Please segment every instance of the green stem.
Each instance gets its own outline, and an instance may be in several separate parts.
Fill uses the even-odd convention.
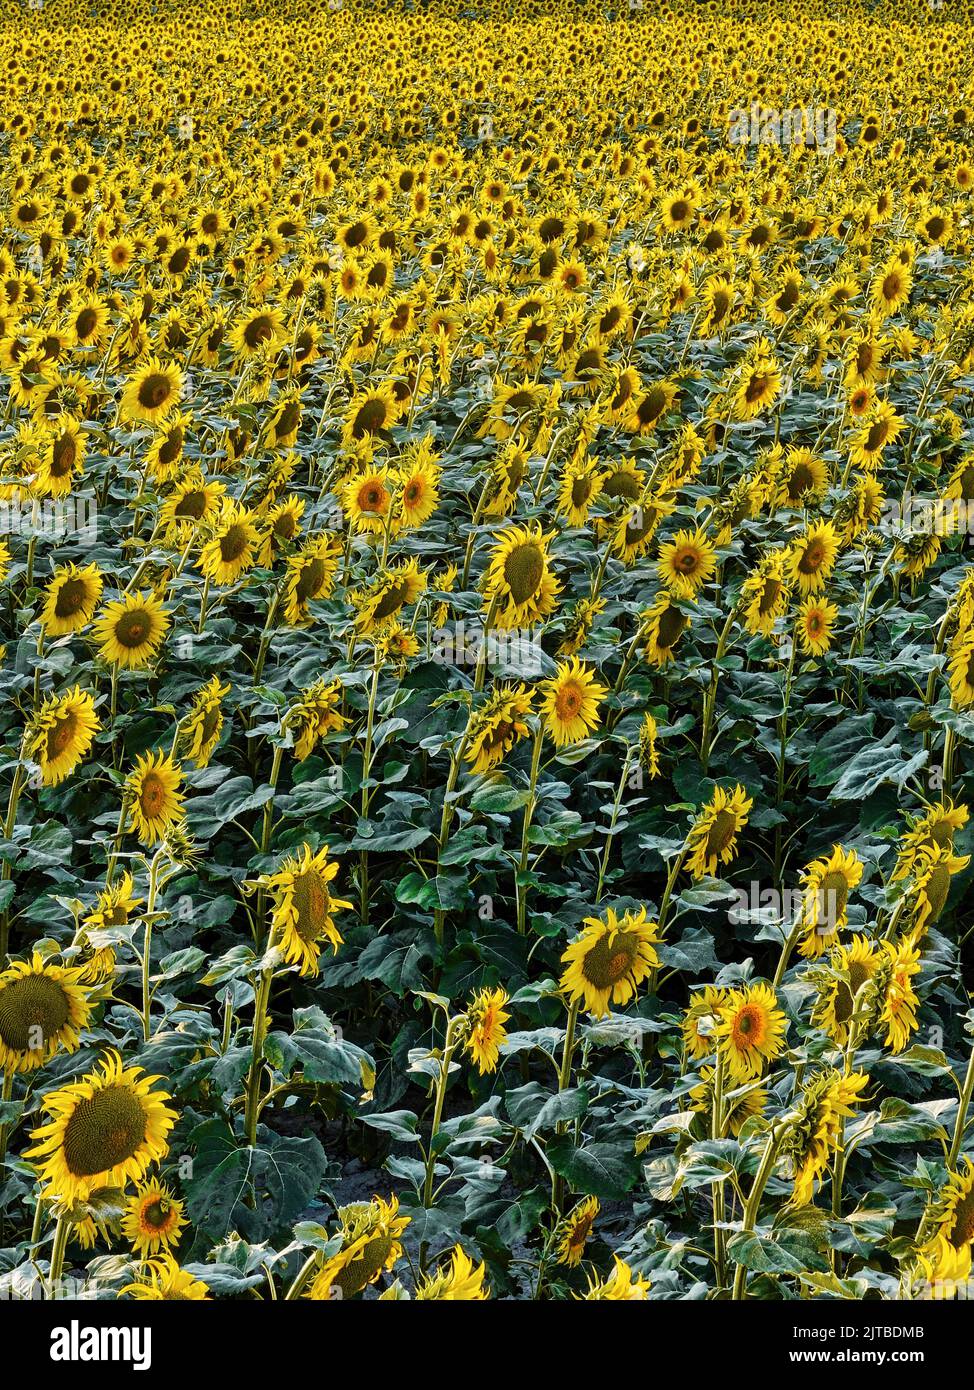
[[[559,1073],[558,1094],[562,1093],[568,1089],[571,1079],[571,1071],[576,1029],[582,1001],[577,999],[570,1005],[563,1044],[562,1059]],[[552,1209],[556,1219],[561,1215],[564,1199],[564,1178],[556,1173],[552,1180]],[[561,1120],[556,1126],[556,1135],[564,1134],[567,1123]]]
[[[267,1028],[267,1013],[273,970],[268,968],[262,972],[256,989],[251,1062],[247,1081],[245,1117],[245,1135],[248,1146],[256,1147],[256,1132],[259,1115],[260,1081],[263,1062],[263,1049]]]
[[[520,883],[520,879],[527,871],[529,855],[529,836],[533,815],[536,808],[536,790],[544,738],[543,724],[539,721],[535,734],[530,775],[529,792],[529,799],[525,806],[522,833],[520,855],[515,886],[517,905],[517,929],[519,934],[524,935],[526,931],[527,901],[526,887]]]
[[[768,1181],[771,1175],[781,1142],[787,1130],[787,1125],[781,1125],[771,1131],[750,1193],[745,1208],[742,1225],[742,1236],[752,1233],[756,1227],[760,1201]],[[736,1301],[743,1301],[746,1297],[746,1286],[747,1270],[743,1264],[738,1264],[735,1275],[732,1299]]]

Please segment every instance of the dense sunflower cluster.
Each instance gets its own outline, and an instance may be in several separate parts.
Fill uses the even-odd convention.
[[[364,0],[80,4],[6,4],[0,15],[0,456],[3,830],[0,893],[0,1289],[59,1291],[69,1272],[108,1299],[948,1298],[970,1279],[974,1233],[968,821],[974,785],[974,409],[974,68],[970,3],[644,3]]]

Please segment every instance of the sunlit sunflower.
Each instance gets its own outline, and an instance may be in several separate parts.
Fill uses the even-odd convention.
[[[485,1268],[483,1262],[476,1267],[458,1244],[452,1251],[449,1265],[432,1274],[421,1279],[416,1288],[414,1298],[418,1301],[484,1301],[490,1298],[490,1289],[484,1284]]]
[[[739,1137],[747,1121],[764,1113],[768,1098],[768,1090],[763,1086],[751,1083],[745,1086],[726,1091],[722,1098],[724,1126],[733,1138]],[[716,1072],[713,1067],[707,1066],[700,1070],[700,1082],[691,1089],[690,1096],[694,1111],[710,1118],[713,1114]]]
[[[442,470],[431,446],[431,439],[426,439],[400,457],[397,468],[398,490],[398,521],[401,529],[412,529],[423,525],[436,510],[439,502],[438,484]]]
[[[638,742],[638,762],[640,769],[645,772],[650,779],[656,779],[660,774],[660,767],[658,741],[658,727],[656,719],[651,712],[647,712],[644,716],[640,726]]]
[[[781,372],[777,359],[769,352],[755,350],[747,362],[740,370],[733,396],[734,415],[737,420],[746,421],[754,419],[776,400],[781,390]]]
[[[186,1270],[181,1268],[173,1257],[167,1253],[146,1261],[141,1270],[137,1281],[127,1284],[120,1290],[119,1297],[128,1297],[136,1301],[203,1301],[211,1298],[208,1286]]]
[[[385,530],[390,520],[393,497],[390,470],[369,468],[364,473],[352,476],[342,487],[342,506],[350,526],[358,532],[377,534]]]
[[[181,732],[186,754],[198,767],[206,767],[219,741],[224,722],[221,701],[229,692],[230,687],[221,683],[220,676],[214,676],[195,693],[184,725]]]
[[[46,697],[28,726],[26,753],[40,768],[44,786],[57,786],[72,773],[78,764],[88,753],[101,724],[95,712],[94,697],[76,686],[63,694]]]
[[[0,1070],[9,1073],[32,1071],[42,1066],[60,1050],[70,1053],[78,1049],[81,1032],[88,1026],[90,1007],[87,991],[83,988],[81,971],[52,964],[35,951],[30,962],[13,961],[0,975]]]
[[[341,712],[343,688],[338,678],[330,681],[320,678],[301,693],[287,713],[286,724],[293,731],[296,761],[301,762],[308,758],[322,738],[328,734],[343,729],[348,722]]]
[[[137,1253],[144,1257],[155,1255],[179,1243],[181,1233],[187,1223],[183,1215],[183,1203],[175,1198],[169,1188],[154,1178],[139,1185],[136,1193],[128,1198],[127,1208],[121,1223],[121,1232]]]
[[[758,1079],[762,1074],[766,1064],[774,1060],[784,1048],[787,1023],[784,1013],[777,1008],[777,999],[773,989],[762,981],[732,991],[719,1006],[719,1014],[714,1036],[733,1082],[744,1083]]]
[[[164,1103],[171,1098],[166,1092],[152,1089],[159,1076],[144,1075],[140,1067],[124,1067],[120,1056],[113,1052],[101,1061],[100,1068],[81,1080],[45,1094],[41,1103],[52,1119],[31,1132],[36,1145],[23,1155],[34,1162],[43,1186],[66,1203],[87,1199],[91,1192],[101,1187],[118,1187],[142,1179],[151,1163],[160,1161],[168,1151],[167,1138],[178,1115]]]
[[[146,422],[155,424],[161,421],[177,407],[183,388],[183,377],[180,368],[172,363],[164,363],[156,357],[147,360],[126,385],[119,404],[119,416],[124,421],[134,423]]]
[[[612,551],[626,566],[632,566],[647,552],[660,524],[675,509],[675,500],[661,491],[643,496],[617,519],[610,543]]]
[[[794,1171],[794,1185],[791,1201],[796,1206],[804,1206],[810,1203],[826,1169],[839,1144],[844,1120],[854,1114],[854,1107],[861,1102],[863,1091],[869,1083],[868,1075],[861,1072],[841,1073],[830,1070],[816,1076],[805,1085],[795,1108],[797,1115],[785,1139],[784,1150],[791,1158]]]
[[[919,1026],[917,1015],[919,1000],[913,986],[913,978],[920,973],[921,965],[916,933],[909,933],[895,942],[884,940],[882,946],[886,959],[879,1024],[886,1029],[885,1042],[893,1053],[902,1052]]]
[[[648,1279],[635,1273],[628,1265],[615,1254],[612,1274],[602,1281],[596,1276],[592,1277],[584,1294],[574,1296],[585,1301],[645,1301],[649,1299],[651,1283]]]
[[[657,569],[660,579],[675,596],[687,599],[693,599],[716,571],[716,555],[715,548],[703,529],[679,531],[675,538],[661,546]]]
[[[731,791],[716,786],[709,803],[701,809],[687,839],[686,867],[695,880],[717,872],[718,866],[730,863],[736,852],[737,836],[746,825],[753,801],[739,784]]]
[[[506,1041],[507,1034],[504,1026],[510,1017],[504,1007],[510,1000],[504,988],[482,988],[477,992],[466,1010],[467,1032],[464,1047],[471,1055],[481,1075],[492,1073],[496,1070],[500,1049]]]
[[[957,709],[964,710],[974,703],[974,631],[969,630],[951,651],[948,667],[949,686],[953,705]]]
[[[356,626],[359,632],[369,635],[382,630],[397,620],[405,607],[414,604],[426,588],[427,578],[414,557],[409,558],[379,570],[368,585],[351,593],[348,599],[357,611]]]
[[[489,565],[484,577],[485,607],[493,610],[493,625],[503,629],[527,627],[553,612],[561,585],[552,572],[549,551],[553,533],[547,535],[536,525],[514,526],[496,534]]]
[[[148,846],[154,845],[174,827],[180,825],[185,817],[184,798],[181,769],[169,754],[157,751],[140,755],[126,782],[126,795],[129,808],[130,828],[138,835],[140,842]]]
[[[580,741],[597,728],[600,722],[599,705],[608,692],[606,688],[595,680],[593,671],[579,661],[576,656],[559,664],[555,676],[541,683],[542,704],[541,709],[547,731],[558,749]]]
[[[263,355],[270,356],[280,348],[284,339],[284,318],[280,309],[269,305],[246,311],[235,322],[228,335],[228,340],[236,362],[246,362]]]
[[[880,464],[883,452],[888,445],[894,443],[906,425],[906,421],[898,415],[893,406],[887,402],[878,402],[866,418],[864,423],[852,438],[849,449],[850,462],[855,466],[867,470],[875,470]]]
[[[797,618],[796,629],[799,645],[805,655],[821,656],[827,653],[831,647],[834,627],[839,611],[837,606],[823,597],[808,597],[800,606]]]
[[[952,878],[968,867],[971,857],[954,855],[951,845],[935,844],[919,851],[913,864],[911,876],[906,892],[913,930],[920,936],[937,922],[945,907],[950,891]]]
[[[364,451],[369,456],[376,439],[387,434],[398,418],[402,408],[390,383],[384,381],[381,385],[369,388],[356,394],[349,403],[346,413],[342,440],[347,449]]]
[[[821,592],[834,568],[840,548],[840,540],[830,520],[811,523],[804,534],[793,543],[788,552],[787,571],[789,581],[803,597]]]
[[[929,1263],[930,1279],[962,1285],[970,1278],[972,1264],[972,1243],[974,1239],[974,1163],[969,1157],[965,1157],[960,1168],[951,1174],[929,1209],[924,1226],[932,1231],[921,1252]]]
[[[922,816],[909,820],[907,828],[900,837],[897,862],[890,882],[900,881],[911,876],[919,854],[938,845],[944,848],[951,848],[955,834],[969,822],[969,811],[966,805],[954,803],[949,797],[941,803],[929,806]]]
[[[319,957],[324,943],[328,943],[336,953],[343,940],[334,920],[334,912],[352,907],[350,903],[333,897],[330,886],[338,871],[338,863],[328,860],[328,845],[314,853],[307,844],[303,844],[297,857],[288,855],[274,873],[260,877],[259,884],[273,894],[272,933],[288,962],[299,966],[301,975],[318,975]]]
[[[152,664],[163,641],[171,620],[169,615],[158,598],[153,594],[134,593],[107,603],[95,623],[93,631],[103,660],[126,669],[142,669]]]
[[[581,1200],[560,1224],[556,1237],[556,1263],[576,1268],[581,1262],[587,1242],[600,1208],[598,1199],[592,1195]]]
[[[810,862],[801,874],[802,894],[801,921],[803,937],[799,950],[804,957],[817,957],[836,944],[838,932],[847,926],[849,897],[861,880],[864,865],[855,852],[835,844],[830,855]]]
[[[645,908],[626,912],[621,919],[611,907],[603,918],[585,917],[581,933],[564,951],[561,960],[565,968],[559,984],[572,1003],[578,1001],[596,1018],[605,1017],[611,1006],[625,1005],[635,994],[639,986],[660,963],[654,945],[657,940],[657,924],[648,920]]]
[[[84,433],[80,424],[64,413],[40,432],[38,437],[39,453],[37,460],[34,489],[38,496],[62,498],[70,494],[75,478],[81,474],[87,447]]]

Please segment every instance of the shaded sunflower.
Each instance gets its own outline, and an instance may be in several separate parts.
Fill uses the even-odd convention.
[[[739,1137],[748,1120],[763,1114],[767,1104],[768,1092],[764,1086],[750,1083],[745,1086],[729,1090],[722,1098],[725,1129],[735,1138]],[[715,1095],[715,1068],[703,1067],[700,1072],[700,1082],[689,1091],[694,1112],[712,1117]]]
[[[465,757],[474,775],[481,775],[500,763],[518,740],[525,737],[528,732],[527,718],[532,712],[533,693],[520,683],[516,686],[504,685],[496,687],[480,707],[471,711],[465,736]]]
[[[415,603],[425,590],[427,582],[426,574],[420,569],[415,557],[410,557],[395,564],[380,569],[368,586],[350,593],[349,600],[357,611],[356,628],[361,633],[370,634],[382,629],[398,619],[404,607]]]
[[[675,648],[690,621],[685,609],[667,593],[662,593],[651,608],[643,614],[642,629],[645,636],[644,655],[648,663],[661,669],[673,661]]]
[[[290,626],[305,626],[311,622],[310,602],[328,598],[332,592],[341,552],[340,544],[332,537],[324,536],[308,540],[297,553],[288,559],[285,586],[285,619]]]
[[[222,684],[219,676],[215,675],[194,694],[191,706],[181,733],[186,755],[200,767],[207,767],[220,738],[224,720],[221,701],[229,692],[230,686]]]
[[[340,680],[336,679],[330,681],[320,678],[301,692],[296,702],[289,708],[285,722],[294,734],[295,761],[302,762],[310,756],[320,740],[330,733],[343,729],[348,722],[341,712],[343,688]]]
[[[715,1050],[715,1031],[719,1016],[719,1009],[725,993],[718,987],[707,985],[700,991],[691,993],[688,1007],[684,1012],[681,1026],[684,1044],[688,1057],[698,1061],[710,1055]]]
[[[961,1167],[951,1174],[928,1211],[925,1226],[933,1229],[921,1252],[927,1262],[931,1280],[962,1284],[969,1279],[972,1266],[972,1243],[974,1239],[974,1162],[965,1156]]]
[[[894,1054],[903,1051],[918,1026],[917,1011],[919,1007],[919,999],[913,987],[913,978],[920,973],[921,965],[916,932],[901,937],[896,943],[886,940],[882,942],[886,968],[884,973],[879,1024],[886,1029],[885,1043]]]
[[[780,549],[766,554],[742,584],[741,599],[744,605],[744,619],[746,631],[771,637],[776,623],[788,610],[789,590],[785,575],[785,555]]]
[[[869,1076],[862,1072],[852,1072],[846,1075],[830,1070],[815,1077],[805,1085],[795,1107],[796,1117],[784,1141],[783,1151],[791,1157],[794,1171],[794,1185],[791,1201],[794,1206],[804,1206],[810,1203],[826,1169],[841,1140],[844,1120],[854,1114],[854,1107],[861,1102],[863,1091],[869,1083]]]
[[[639,986],[660,963],[654,947],[658,924],[648,921],[645,908],[626,912],[621,919],[611,907],[603,919],[592,917],[584,919],[582,932],[564,951],[560,960],[565,967],[559,986],[573,1004],[578,1000],[596,1018],[604,1017],[613,1005],[624,1005],[634,996]]]
[[[32,1131],[31,1139],[38,1142],[23,1155],[34,1162],[43,1186],[67,1204],[86,1199],[96,1188],[124,1186],[128,1180],[141,1180],[150,1164],[161,1160],[168,1151],[167,1137],[178,1116],[164,1103],[171,1098],[166,1092],[151,1089],[159,1076],[144,1075],[140,1067],[125,1068],[119,1055],[113,1052],[101,1061],[100,1068],[81,1080],[45,1094],[41,1103],[52,1119]]]
[[[969,811],[966,805],[954,803],[949,797],[940,804],[929,806],[922,816],[908,820],[908,829],[900,837],[896,864],[890,882],[898,882],[911,876],[919,854],[938,845],[944,848],[951,848],[955,834],[965,826],[969,819]]]
[[[971,857],[954,855],[951,845],[935,844],[918,851],[906,892],[912,927],[918,935],[924,934],[940,917],[947,903],[953,876],[967,868]]]
[[[656,719],[651,712],[646,712],[640,726],[638,745],[638,759],[639,767],[648,775],[650,779],[654,779],[660,775],[660,768],[658,744],[658,728]]]
[[[578,1203],[560,1224],[556,1236],[555,1256],[557,1263],[570,1267],[577,1267],[581,1262],[586,1244],[600,1208],[598,1200],[595,1196],[588,1196]]]

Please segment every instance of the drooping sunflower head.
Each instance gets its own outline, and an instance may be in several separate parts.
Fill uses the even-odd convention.
[[[842,1073],[828,1069],[806,1083],[795,1107],[796,1115],[782,1148],[791,1157],[794,1173],[794,1187],[791,1201],[794,1206],[804,1206],[809,1204],[840,1139],[844,1120],[851,1116],[869,1082],[868,1074],[860,1072]]]
[[[465,759],[471,764],[471,771],[476,775],[485,773],[500,763],[515,743],[528,734],[527,720],[532,711],[533,692],[520,683],[516,686],[504,685],[496,687],[481,706],[471,711],[467,727]]]
[[[891,880],[895,882],[908,878],[911,874],[918,855],[925,850],[938,846],[951,849],[955,834],[965,826],[969,819],[969,811],[967,806],[946,798],[942,803],[931,805],[921,817],[910,821],[900,840],[897,861]]]
[[[181,732],[181,737],[186,746],[186,754],[200,767],[206,767],[219,740],[223,726],[222,700],[229,692],[231,686],[222,684],[219,676],[214,676],[195,693],[188,716]]]
[[[953,877],[968,867],[971,857],[954,855],[951,845],[934,844],[918,852],[912,867],[912,874],[907,893],[913,927],[918,934],[922,934],[939,919],[946,905]]]
[[[338,1213],[342,1228],[343,1242],[338,1252],[325,1260],[316,1275],[305,1297],[313,1301],[327,1301],[352,1298],[378,1280],[384,1271],[391,1269],[403,1255],[402,1237],[412,1218],[399,1216],[399,1199],[393,1195],[388,1202],[375,1195],[370,1203],[358,1203],[341,1208]]]
[[[124,1186],[128,1180],[141,1180],[150,1164],[159,1160],[168,1152],[168,1135],[177,1117],[167,1105],[168,1093],[152,1089],[158,1077],[144,1075],[139,1067],[125,1068],[119,1055],[112,1053],[101,1064],[101,1069],[44,1097],[43,1104],[51,1119],[31,1133],[36,1145],[24,1155],[35,1162],[41,1182],[66,1203],[84,1200],[97,1188]]]
[[[320,740],[330,733],[340,731],[349,722],[341,712],[344,690],[339,679],[330,681],[320,678],[302,692],[296,702],[291,706],[286,719],[287,726],[294,732],[296,761],[301,762],[308,758]]]
[[[894,941],[885,940],[881,943],[884,956],[884,969],[881,974],[881,1009],[878,1023],[887,1030],[884,1041],[894,1054],[902,1052],[919,1026],[917,1014],[920,1002],[912,981],[921,971],[920,953],[917,932],[911,932]]]
[[[572,1003],[579,1002],[597,1018],[605,1017],[612,1005],[624,1005],[633,997],[642,981],[660,964],[655,948],[657,924],[648,920],[645,908],[626,912],[621,919],[611,907],[604,918],[585,918],[582,933],[567,948],[560,959],[565,968],[561,978],[561,987]]]
[[[950,1174],[948,1180],[928,1210],[925,1226],[933,1232],[921,1251],[929,1264],[929,1279],[951,1285],[963,1284],[970,1276],[972,1265],[972,1243],[974,1239],[974,1162],[965,1157],[958,1169]]]
[[[614,1268],[610,1276],[602,1281],[595,1275],[590,1280],[586,1292],[579,1297],[586,1301],[645,1301],[649,1299],[651,1284],[648,1279],[635,1273],[629,1265],[614,1254]]]
[[[823,1029],[837,1046],[844,1047],[848,1039],[854,1013],[862,1007],[861,990],[879,971],[881,956],[877,949],[865,936],[857,935],[849,945],[836,945],[830,953],[827,972],[823,972],[819,981],[819,997],[813,1008],[812,1022]]]
[[[745,605],[744,613],[745,627],[750,632],[770,636],[773,632],[777,621],[788,609],[789,590],[785,575],[785,557],[781,551],[773,551],[765,555],[745,581],[742,587],[741,598]]]
[[[560,1225],[556,1238],[556,1258],[558,1263],[570,1267],[577,1267],[581,1262],[584,1250],[600,1208],[598,1199],[590,1195],[577,1204]]]
[[[138,1280],[123,1287],[119,1296],[131,1298],[136,1301],[203,1301],[211,1298],[208,1287],[187,1270],[181,1268],[176,1260],[168,1252],[146,1261]]]
[[[312,538],[295,554],[288,559],[286,585],[285,618],[289,625],[301,627],[307,626],[311,620],[310,603],[327,598],[332,592],[341,550],[332,537]]]
[[[81,1031],[87,1026],[90,1013],[89,997],[81,982],[81,971],[53,965],[34,952],[30,963],[13,961],[0,976],[0,1070],[27,1072],[42,1066],[60,1049],[70,1053],[77,1049]]]

